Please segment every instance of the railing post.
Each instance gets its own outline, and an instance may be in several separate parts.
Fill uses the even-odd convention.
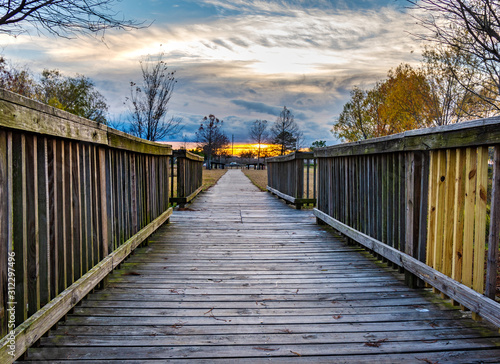
[[[304,159],[297,159],[294,164],[295,164],[295,189],[294,193],[296,198],[298,199],[302,199],[303,197],[304,185]],[[300,210],[302,206],[302,202],[301,204],[300,202],[296,204],[296,209]]]

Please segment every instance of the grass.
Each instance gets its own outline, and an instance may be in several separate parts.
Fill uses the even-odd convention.
[[[262,191],[268,191],[266,190],[267,182],[267,170],[258,170],[242,169],[243,173],[249,178],[252,183]]]

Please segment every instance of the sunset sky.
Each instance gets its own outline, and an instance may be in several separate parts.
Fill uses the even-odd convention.
[[[415,21],[406,11],[407,2],[384,0],[328,1],[296,0],[245,1],[240,0],[124,0],[115,7],[124,17],[153,23],[149,28],[130,31],[114,31],[106,33],[105,43],[89,36],[70,40],[41,35],[34,32],[16,37],[0,35],[0,54],[18,66],[27,65],[35,74],[45,68],[57,68],[67,75],[83,74],[93,79],[109,103],[111,119],[126,118],[125,97],[129,95],[129,83],[141,81],[139,60],[145,56],[163,51],[169,68],[176,71],[178,81],[170,106],[170,115],[184,118],[184,133],[170,140],[192,139],[202,117],[211,113],[224,120],[224,129],[230,138],[234,133],[235,143],[247,143],[249,123],[256,119],[265,119],[273,123],[284,105],[291,109],[306,138],[307,146],[316,140],[326,140],[329,145],[337,143],[329,130],[347,100],[352,86],[369,87],[386,76],[388,70],[403,62],[414,63],[420,61],[421,47],[409,34],[415,31]]]

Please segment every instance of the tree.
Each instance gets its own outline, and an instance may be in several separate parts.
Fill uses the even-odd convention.
[[[6,33],[14,36],[27,31],[28,25],[32,26],[38,32],[45,31],[56,36],[69,37],[79,34],[102,34],[109,29],[133,29],[141,27],[142,23],[131,20],[120,19],[117,12],[111,9],[119,0],[0,0],[0,33]]]
[[[9,64],[4,58],[0,57],[0,87],[7,90],[77,115],[101,123],[107,123],[106,116],[108,106],[104,97],[95,87],[93,81],[82,75],[78,75],[75,77],[65,77],[57,70],[44,70],[39,77],[39,81],[32,75],[28,68],[17,68]]]
[[[430,88],[424,73],[419,69],[415,69],[407,64],[401,64],[394,70],[390,70],[388,74],[388,79],[380,85],[381,92],[384,96],[383,102],[380,107],[381,118],[388,127],[386,135],[402,132],[408,130],[432,126],[436,117],[435,110],[432,106],[432,96]]]
[[[490,108],[487,102],[478,97],[468,89],[475,87],[472,83],[475,76],[475,67],[470,67],[473,62],[469,54],[460,53],[454,48],[441,44],[437,44],[433,47],[426,47],[423,56],[423,69],[432,95],[431,106],[434,110],[435,117],[434,124],[438,126],[459,122],[463,120],[487,116],[487,112]]]
[[[280,151],[280,155],[284,155],[288,151],[296,149],[297,137],[300,130],[294,119],[294,116],[289,109],[288,110],[285,105],[284,107],[271,129],[271,139],[273,143],[279,146]]]
[[[439,43],[454,50],[457,54],[464,55],[463,64],[469,63],[469,67],[474,68],[473,78],[469,79],[464,83],[460,78],[456,78],[469,92],[488,103],[490,108],[500,112],[499,98],[500,94],[500,49],[498,45],[500,38],[500,2],[491,0],[408,0],[416,8],[420,10],[419,21],[430,33],[419,36],[426,40]]]
[[[175,75],[175,71],[170,72],[166,64],[163,60],[163,52],[156,60],[149,56],[145,60],[140,62],[143,79],[142,85],[140,86],[133,82],[130,83],[130,98],[125,99],[128,103],[130,114],[130,133],[147,140],[156,141],[176,134],[182,130],[182,120],[178,118],[166,118],[168,111],[168,104],[172,96],[176,82]]]
[[[261,162],[260,161],[261,151],[261,147],[263,143],[265,143],[268,137],[268,133],[267,129],[268,125],[268,120],[255,120],[252,124],[250,130],[250,137],[252,141],[258,145],[257,156],[257,163]]]
[[[244,151],[240,154],[240,158],[244,159],[248,161],[254,158],[255,156],[255,152],[249,149],[249,150]]]
[[[7,60],[0,56],[0,88],[13,92],[32,99],[36,98],[38,87],[37,83],[27,68],[22,69],[18,69],[10,64]]]
[[[314,149],[318,148],[322,148],[327,146],[326,143],[326,141],[322,140],[317,140],[319,141],[314,141],[309,148],[311,150],[309,151],[314,151]]]
[[[436,117],[435,110],[432,106],[432,93],[424,73],[419,69],[414,69],[408,65],[403,64],[388,72],[388,79],[382,82],[378,82],[372,90],[365,91],[355,87],[351,92],[351,100],[345,104],[343,109],[331,131],[337,137],[348,142],[383,136],[432,125]]]
[[[207,168],[211,170],[212,157],[221,153],[230,143],[229,139],[222,130],[223,120],[220,120],[211,114],[207,117],[206,115],[202,120],[196,135],[199,146],[203,151],[207,159]]]
[[[106,116],[108,108],[105,97],[96,89],[92,80],[82,75],[78,75],[75,77],[65,77],[57,70],[43,70],[40,82],[40,89],[37,97],[39,101],[88,119],[101,123],[107,123]]]
[[[373,117],[369,114],[370,109],[367,96],[367,92],[356,87],[350,92],[351,100],[346,103],[331,131],[335,136],[348,142],[371,138],[375,135],[373,131],[374,127]]]

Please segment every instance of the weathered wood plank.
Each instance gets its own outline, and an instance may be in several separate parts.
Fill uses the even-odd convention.
[[[498,262],[500,234],[500,146],[495,146],[493,170],[490,216],[490,220],[488,246],[488,254],[486,278],[486,286],[485,295],[491,299],[495,299],[497,277],[498,273]]]
[[[472,275],[473,271],[473,252],[474,230],[474,214],[476,195],[477,163],[477,150],[474,148],[466,148],[466,166],[465,195],[466,193],[464,216],[464,237],[462,275],[462,283],[469,287],[472,287],[473,279]]]
[[[464,234],[463,235],[464,227],[464,220],[465,198],[466,198],[465,191],[465,179],[466,181],[465,168],[466,152],[464,148],[457,149],[455,187],[455,194],[453,206],[454,206],[453,215],[453,237],[452,260],[452,278],[462,283],[462,265]]]
[[[484,267],[485,263],[486,239],[486,220],[487,198],[488,176],[488,147],[478,147],[477,170],[476,193],[475,211],[474,242],[474,255],[473,288],[477,293],[484,294],[484,277],[485,271]]]

